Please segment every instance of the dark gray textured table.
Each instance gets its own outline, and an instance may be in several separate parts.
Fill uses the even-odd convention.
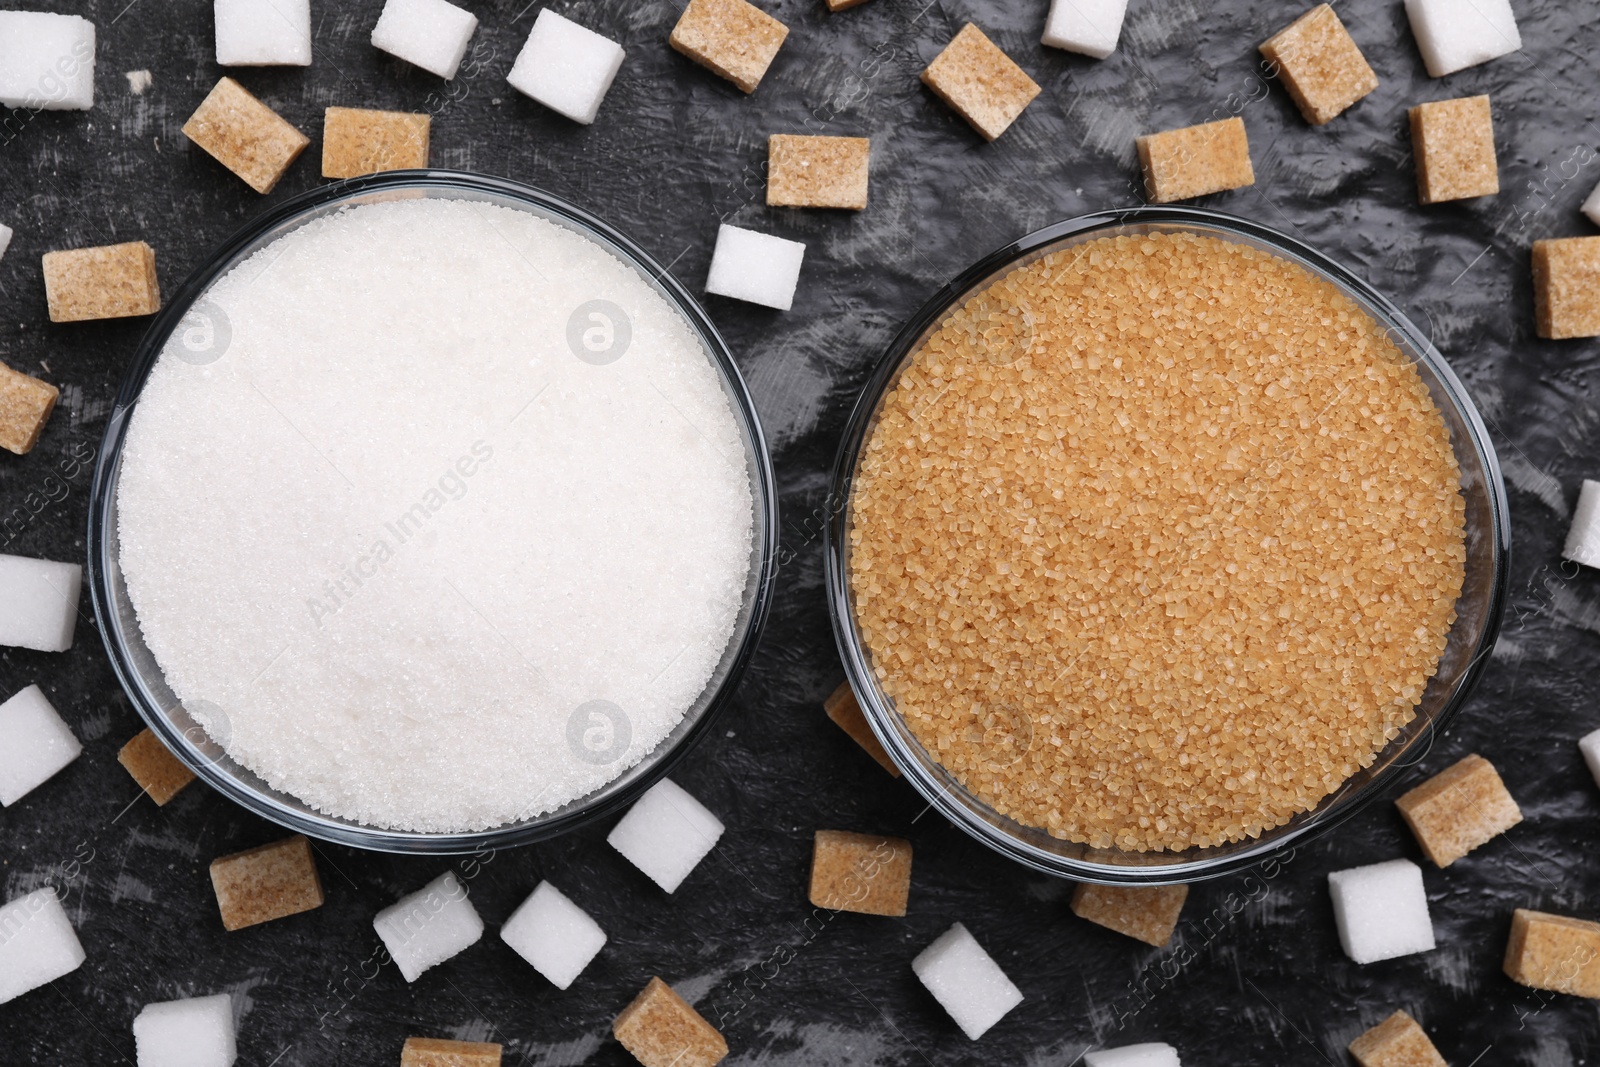
[[[1593,232],[1576,207],[1600,177],[1600,83],[1591,70],[1595,1],[1516,0],[1525,51],[1439,81],[1425,77],[1398,1],[1347,0],[1338,7],[1383,82],[1378,91],[1328,127],[1312,128],[1260,73],[1255,45],[1304,10],[1298,3],[1133,0],[1120,51],[1101,64],[1039,46],[1045,0],[882,0],[830,17],[819,0],[766,3],[794,30],[760,89],[750,98],[667,49],[675,1],[565,0],[554,8],[624,43],[629,56],[593,127],[578,127],[518,96],[502,80],[532,23],[534,4],[477,1],[476,70],[447,85],[368,46],[380,0],[314,0],[315,65],[231,73],[315,139],[328,104],[432,111],[435,165],[512,176],[568,198],[621,227],[698,292],[719,218],[809,242],[799,295],[789,314],[708,298],[743,368],[773,446],[789,553],[764,643],[722,728],[675,775],[728,823],[723,843],[670,898],[604,845],[604,825],[542,846],[454,861],[390,857],[319,845],[328,902],[319,912],[225,934],[205,874],[209,860],[282,834],[200,786],[157,810],[115,763],[116,749],[140,727],[86,618],[68,655],[0,650],[0,695],[38,681],[86,745],[82,758],[0,817],[2,897],[56,884],[89,955],[79,971],[0,1009],[0,1064],[132,1063],[131,1018],[145,1002],[228,990],[241,1010],[241,1065],[391,1065],[408,1033],[504,1041],[509,1064],[627,1063],[608,1025],[650,974],[661,974],[725,1029],[737,1065],[1072,1064],[1088,1046],[1167,1039],[1191,1067],[1342,1063],[1346,1041],[1399,1006],[1419,1017],[1452,1064],[1563,1067],[1600,1061],[1600,1005],[1519,988],[1499,971],[1514,906],[1600,917],[1600,797],[1572,742],[1600,724],[1600,573],[1561,567],[1558,552],[1579,478],[1600,475],[1599,343],[1535,339],[1528,254],[1533,239]],[[1236,112],[1248,125],[1258,184],[1202,203],[1278,227],[1354,267],[1432,332],[1491,422],[1512,495],[1516,557],[1507,627],[1480,691],[1416,776],[1478,750],[1498,764],[1527,821],[1450,869],[1425,872],[1440,948],[1428,954],[1357,968],[1339,951],[1323,876],[1331,869],[1419,852],[1390,805],[1381,803],[1275,871],[1196,886],[1173,949],[1156,951],[1072,917],[1068,885],[1008,865],[942,822],[820,715],[819,702],[842,677],[827,620],[817,520],[837,435],[876,354],[920,301],[979,255],[1051,220],[1136,202],[1134,136]],[[48,323],[38,259],[48,249],[148,239],[169,290],[220,240],[269,204],[319,184],[316,142],[270,197],[260,197],[181,137],[179,127],[218,76],[205,0],[59,1],[98,23],[97,105],[91,113],[13,114],[0,143],[0,219],[19,231],[0,267],[0,359],[62,386],[62,405],[33,455],[0,457],[0,552],[80,559],[89,473],[71,458],[98,447],[109,405],[144,322]],[[1494,198],[1423,209],[1417,204],[1404,109],[1417,102],[1484,92],[1492,95],[1503,190]],[[908,834],[917,848],[910,914],[903,921],[812,913],[803,892],[812,831],[823,826]],[[917,82],[918,70],[971,17],[1044,86],[1043,94],[996,144],[985,144]],[[411,985],[374,960],[373,912],[453,866],[492,929],[480,944]],[[769,132],[865,133],[874,139],[871,206],[860,214],[766,209],[760,175]],[[1028,999],[977,1045],[966,1041],[912,977],[909,959],[954,920],[967,923]],[[570,991],[558,993],[494,936],[494,927],[547,874],[604,924],[612,940]],[[143,68],[154,83],[136,97],[122,74]]]

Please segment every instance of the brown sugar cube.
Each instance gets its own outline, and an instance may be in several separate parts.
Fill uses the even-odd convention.
[[[1419,1024],[1404,1011],[1397,1011],[1382,1023],[1362,1034],[1349,1044],[1348,1049],[1362,1067],[1449,1067]]]
[[[225,929],[233,931],[321,907],[325,899],[308,840],[300,835],[284,840],[217,859],[210,865],[210,873]]]
[[[1426,103],[1412,108],[1409,113],[1420,200],[1425,205],[1494,194],[1500,191],[1489,96],[1472,97]]]
[[[1396,802],[1402,816],[1414,834],[1425,855],[1439,867],[1443,868],[1522,821],[1522,814],[1492,764],[1474,753],[1403,795]]]
[[[826,0],[827,7],[830,12],[837,12],[852,8],[866,2],[866,0]]]
[[[1074,893],[1070,906],[1076,916],[1160,948],[1169,943],[1188,893],[1188,885],[1115,887],[1080,883]]]
[[[1139,137],[1136,143],[1150,201],[1156,203],[1169,203],[1253,185],[1254,179],[1245,126],[1241,118],[1233,118]]]
[[[1533,247],[1533,267],[1538,335],[1548,340],[1600,336],[1600,237],[1579,237],[1536,241]]]
[[[870,142],[868,138],[777,134],[770,137],[767,182],[767,205],[862,210],[867,204]]]
[[[401,1053],[401,1067],[500,1067],[502,1060],[502,1046],[496,1043],[470,1042],[429,1038],[407,1037]]]
[[[746,93],[754,92],[790,30],[783,23],[744,0],[690,0],[668,39],[672,48],[733,83]]]
[[[974,24],[968,22],[920,75],[921,81],[968,122],[985,139],[993,141],[1003,133],[1041,91],[1039,86]]]
[[[36,444],[52,412],[59,395],[57,387],[0,364],[0,448],[20,455],[28,453]]]
[[[821,908],[865,914],[897,917],[906,915],[912,860],[911,842],[901,838],[820,829],[815,835],[809,894],[810,903]]]
[[[728,1055],[729,1050],[723,1036],[659,977],[652,977],[642,992],[618,1015],[613,1024],[614,1037],[645,1067],[712,1067]]]
[[[399,169],[424,168],[428,166],[431,117],[426,114],[333,107],[328,107],[325,112],[322,170],[323,177],[341,179]]]
[[[118,754],[118,761],[158,806],[163,806],[195,779],[196,775],[169,750],[150,728],[146,728],[124,745]]]
[[[850,685],[846,680],[824,701],[824,708],[828,717],[848,734],[853,740],[894,777],[901,777],[901,772],[889,756],[867,722]]]
[[[160,309],[160,295],[153,249],[144,241],[114,245],[50,252],[41,257],[50,319],[55,323],[128,317],[152,314]]]
[[[1511,934],[1504,963],[1504,972],[1516,982],[1534,988],[1600,1000],[1600,923],[1517,908],[1514,914]]]
[[[232,79],[223,77],[181,129],[187,137],[237,175],[260,194],[269,193],[287,169],[309,144],[309,139]]]
[[[1377,88],[1378,79],[1332,7],[1325,3],[1316,7],[1261,45],[1258,51],[1274,65],[1287,90],[1307,121],[1317,125],[1325,124]]]

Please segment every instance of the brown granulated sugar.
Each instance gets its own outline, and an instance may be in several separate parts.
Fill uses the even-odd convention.
[[[1099,238],[1015,268],[955,311],[921,344],[884,400],[857,467],[851,503],[848,567],[858,625],[881,684],[916,737],[968,790],[1003,814],[1064,839],[1127,850],[1183,850],[1254,837],[1313,807],[1400,733],[1439,664],[1464,578],[1464,503],[1446,426],[1416,370],[1370,316],[1331,284],[1274,255],[1233,241],[1181,232]]]

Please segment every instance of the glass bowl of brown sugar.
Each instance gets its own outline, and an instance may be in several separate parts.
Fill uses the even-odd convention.
[[[954,824],[1002,854],[1047,873],[1109,884],[1171,884],[1213,877],[1257,864],[1345,820],[1415,766],[1468,697],[1495,643],[1507,582],[1509,527],[1505,489],[1490,438],[1464,387],[1423,332],[1356,275],[1301,243],[1244,219],[1193,209],[1143,208],[1089,215],[1043,229],[985,258],[940,291],[898,334],[867,385],[847,427],[835,467],[826,572],[834,629],[851,685],[873,730],[910,782]]]

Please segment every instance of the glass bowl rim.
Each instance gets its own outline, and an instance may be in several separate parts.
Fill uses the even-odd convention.
[[[932,807],[973,838],[1026,867],[1055,876],[1105,885],[1172,885],[1225,876],[1274,860],[1285,861],[1298,847],[1341,824],[1389,792],[1404,773],[1428,754],[1433,738],[1445,730],[1475,689],[1498,639],[1509,583],[1511,534],[1508,497],[1497,456],[1483,420],[1464,385],[1435,346],[1398,307],[1355,273],[1303,242],[1253,221],[1209,209],[1143,205],[1088,213],[1040,228],[982,257],[928,297],[888,344],[861,390],[842,435],[830,479],[830,502],[825,551],[825,581],[833,632],[848,681],[873,732],[904,776]],[[849,499],[858,458],[879,405],[913,348],[962,296],[1003,269],[1068,238],[1144,224],[1209,229],[1262,246],[1357,295],[1380,314],[1379,325],[1399,333],[1441,383],[1468,432],[1469,442],[1485,473],[1493,572],[1487,618],[1466,666],[1444,704],[1407,746],[1423,748],[1421,757],[1396,759],[1345,801],[1296,827],[1264,831],[1253,845],[1228,854],[1185,861],[1147,866],[1119,866],[1063,857],[1034,846],[977,817],[923,767],[893,724],[898,714],[880,700],[854,620],[844,558],[850,512]]]
[[[637,243],[595,215],[559,197],[522,182],[485,174],[430,168],[392,171],[340,181],[304,192],[266,210],[238,227],[189,273],[150,322],[122,376],[96,461],[88,505],[87,578],[97,624],[118,682],[147,725],[188,768],[225,797],[274,823],[324,841],[383,853],[456,855],[547,840],[615,814],[668,774],[707,736],[732,700],[758,646],[771,607],[778,545],[777,489],[769,448],[757,411],[732,351],[700,303],[682,284]],[[728,671],[695,722],[675,741],[670,735],[619,777],[634,776],[619,789],[606,782],[589,795],[534,819],[479,831],[436,833],[384,829],[290,807],[248,785],[206,755],[144,693],[139,669],[131,662],[110,586],[108,523],[115,503],[115,489],[129,420],[153,365],[187,313],[242,255],[272,231],[340,204],[412,189],[504,198],[590,238],[648,279],[691,328],[717,370],[753,459],[753,516],[758,524],[752,573],[754,585],[742,636],[735,632]]]

